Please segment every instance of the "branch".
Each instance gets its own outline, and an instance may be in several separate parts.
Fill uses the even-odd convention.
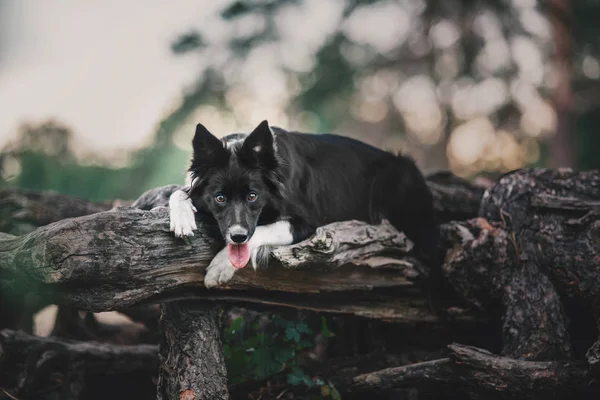
[[[557,399],[572,398],[583,398],[578,396],[600,394],[598,384],[592,382],[593,378],[585,362],[535,362],[512,359],[495,355],[483,349],[455,344],[450,344],[450,358],[423,362],[406,366],[396,367],[357,376],[352,379],[350,386],[353,390],[386,389],[419,386],[428,386],[432,384],[456,384],[480,396],[496,398]]]
[[[422,362],[398,367],[394,367],[370,373],[359,375],[353,378],[350,385],[354,390],[373,390],[371,389],[383,390],[397,388],[430,385],[433,383],[448,383],[452,381],[454,373],[452,370],[453,366],[449,358],[435,360]]]

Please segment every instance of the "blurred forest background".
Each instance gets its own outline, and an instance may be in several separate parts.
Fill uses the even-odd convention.
[[[164,59],[186,62],[185,74],[165,73],[159,78],[161,85],[180,95],[163,101],[162,114],[144,113],[138,105],[158,98],[162,93],[145,90],[127,96],[138,124],[117,123],[129,110],[123,105],[118,116],[93,103],[98,94],[77,83],[88,72],[83,68],[72,72],[73,85],[44,96],[42,90],[61,70],[61,62],[26,87],[20,81],[0,96],[2,126],[0,133],[0,187],[14,186],[36,190],[52,190],[90,200],[133,199],[149,188],[184,181],[195,123],[201,122],[218,135],[250,130],[263,119],[283,128],[319,133],[333,132],[359,138],[379,147],[411,154],[426,173],[449,168],[458,175],[471,178],[481,174],[495,174],[527,166],[567,166],[582,169],[600,168],[600,0],[461,0],[258,0],[187,2],[149,2],[132,7],[131,2],[91,2],[89,7],[110,7],[112,17],[86,26],[72,24],[90,10],[76,1],[62,0],[54,6],[25,0],[0,0],[0,87],[9,85],[16,70],[20,79],[27,81],[28,67],[9,53],[16,32],[27,33],[32,44],[46,33],[41,29],[27,31],[26,8],[43,7],[47,30],[77,37],[79,32],[73,26],[105,33],[106,43],[60,49],[66,69],[70,56],[88,52],[88,63],[100,63],[108,69],[128,71],[130,78],[110,79],[110,73],[90,78],[106,90],[101,94],[117,101],[136,88],[128,86],[130,80],[151,88],[144,80],[145,65],[133,67],[138,47],[160,47]],[[95,118],[71,126],[72,117],[37,112],[35,106],[49,98],[58,104],[87,102]],[[102,59],[101,49],[128,41],[116,27],[125,25],[147,33],[145,41],[127,47],[122,58]],[[174,22],[166,32],[175,32],[161,39],[149,18],[141,19],[151,7],[155,19],[183,12],[188,23]],[[26,112],[10,115],[12,102],[25,104]],[[107,146],[94,147],[105,135]],[[70,13],[61,15],[57,11],[68,8]],[[101,126],[96,120],[111,122]]]
[[[525,166],[600,168],[600,0],[169,0],[85,0],[0,0],[0,186],[53,191],[93,201],[136,198],[144,191],[157,186],[184,183],[195,125],[200,121],[218,135],[251,130],[263,119],[283,128],[315,133],[333,132],[358,138],[381,148],[409,153],[426,173],[449,169],[462,177],[493,176]],[[355,318],[312,316],[309,324],[300,319],[244,311],[225,328],[224,350],[230,383],[260,380],[289,368],[288,384],[311,383],[295,358],[309,347],[336,357],[367,351],[381,344],[370,336],[388,337],[387,350],[404,355],[404,341],[395,340],[400,334],[420,336]],[[337,335],[337,345],[327,347],[319,340]],[[22,292],[5,304],[22,307]],[[369,337],[366,346],[356,338]]]

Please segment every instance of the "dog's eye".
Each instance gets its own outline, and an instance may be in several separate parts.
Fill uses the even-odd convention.
[[[252,202],[256,200],[258,195],[254,192],[249,192],[247,196],[248,201]]]
[[[215,202],[216,201],[219,203],[224,203],[226,201],[226,197],[222,194],[218,194],[213,198],[215,198]]]

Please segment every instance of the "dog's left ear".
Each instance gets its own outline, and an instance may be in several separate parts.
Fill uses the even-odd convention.
[[[244,141],[240,154],[244,154],[247,159],[252,161],[260,166],[270,168],[275,161],[274,138],[268,123],[265,119],[254,129]]]

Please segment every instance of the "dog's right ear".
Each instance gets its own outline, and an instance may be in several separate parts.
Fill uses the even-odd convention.
[[[213,166],[227,162],[227,152],[224,147],[222,142],[215,136],[204,126],[201,124],[197,124],[195,134],[192,142],[193,150],[193,155],[192,164],[190,170],[193,172],[198,172],[198,170],[205,170]]]
[[[248,165],[262,167],[260,168],[271,169],[275,168],[276,162],[274,142],[273,134],[268,123],[265,119],[251,132],[245,140],[239,153],[239,157],[245,161]]]

